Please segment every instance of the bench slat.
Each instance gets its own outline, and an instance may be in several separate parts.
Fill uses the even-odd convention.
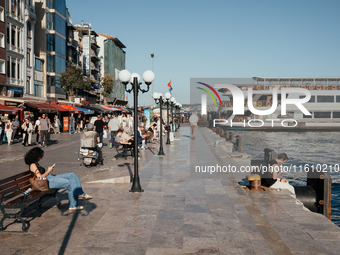
[[[30,176],[29,179],[31,176],[31,171],[28,170],[28,171],[12,176],[2,180],[0,180],[0,190],[2,185],[14,180],[16,180],[22,178],[26,176]]]

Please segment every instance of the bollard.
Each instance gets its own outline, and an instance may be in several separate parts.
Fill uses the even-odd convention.
[[[250,183],[250,190],[255,191],[261,191],[261,179],[260,175],[256,174],[251,174],[247,176],[247,179]]]
[[[237,135],[236,137],[236,141],[235,145],[236,143],[236,147],[239,153],[240,152],[242,151],[242,140],[241,136]]]
[[[229,141],[233,142],[234,138],[234,136],[233,132],[229,132]]]

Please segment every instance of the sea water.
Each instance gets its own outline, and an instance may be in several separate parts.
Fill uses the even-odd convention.
[[[331,201],[332,213],[332,221],[340,227],[340,172],[335,172],[334,167],[339,171],[340,161],[340,136],[338,132],[273,132],[251,131],[233,131],[234,134],[242,136],[242,152],[249,154],[255,159],[264,159],[263,149],[268,148],[273,149],[278,156],[281,153],[286,153],[290,159],[285,164],[285,166],[295,165],[297,167],[304,167],[307,163],[310,166],[320,167],[327,165],[329,170],[332,166],[334,171],[330,173],[332,181],[332,197]],[[290,183],[294,186],[306,186],[307,173],[304,173],[295,180]],[[300,168],[298,168],[295,173],[293,171],[280,176],[289,180],[301,174]]]

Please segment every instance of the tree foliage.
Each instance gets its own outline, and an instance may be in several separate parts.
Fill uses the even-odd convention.
[[[105,74],[104,77],[101,78],[101,82],[100,87],[101,85],[102,92],[101,92],[104,98],[104,103],[107,104],[108,98],[112,92],[113,91],[115,82],[113,76],[112,78],[111,74]]]
[[[91,84],[83,74],[81,69],[71,65],[67,65],[69,66],[66,66],[66,70],[61,75],[61,85],[65,92],[69,92],[68,93],[72,100],[74,95],[85,89],[89,89],[91,88]]]

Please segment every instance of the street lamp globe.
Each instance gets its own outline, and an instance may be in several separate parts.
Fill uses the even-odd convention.
[[[170,97],[172,98],[170,99],[171,103],[175,103],[176,101],[174,97]]]
[[[146,84],[150,84],[154,81],[155,77],[155,75],[152,71],[148,70],[144,72],[142,76],[144,81],[145,81]]]
[[[134,81],[135,76],[136,77],[139,85],[140,81],[140,75],[136,73],[132,73],[131,75],[130,82],[132,85]]]
[[[159,93],[155,92],[153,94],[153,99],[157,100],[158,99],[160,98]]]
[[[171,95],[168,91],[167,94],[166,92],[164,96],[166,100],[169,100],[171,97]]]
[[[127,70],[123,70],[119,72],[119,80],[124,83],[125,82],[129,82],[129,81],[131,77],[131,75],[129,71]]]

